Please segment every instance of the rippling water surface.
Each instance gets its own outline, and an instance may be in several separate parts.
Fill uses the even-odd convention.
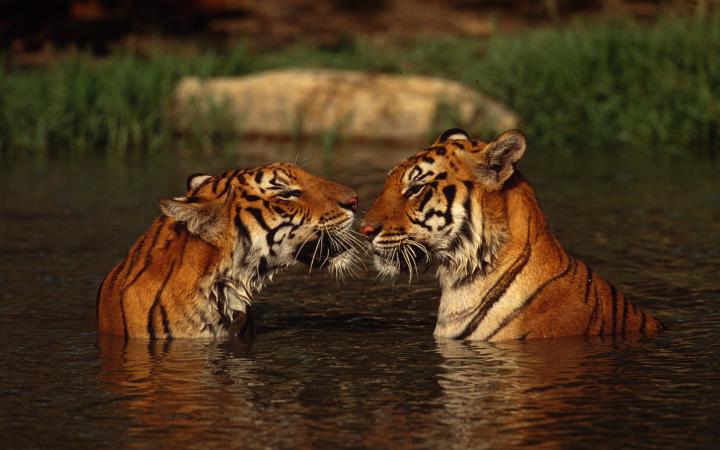
[[[625,154],[561,157],[531,148],[520,167],[536,188],[553,230],[566,247],[664,322],[669,330],[654,338],[618,340],[594,338],[498,343],[439,341],[432,337],[438,290],[431,272],[409,287],[403,279],[394,286],[374,281],[373,274],[340,285],[328,276],[297,267],[280,276],[257,300],[258,337],[252,342],[136,341],[96,335],[93,325],[96,289],[104,276],[158,212],[156,199],[181,194],[187,174],[257,165],[274,160],[304,160],[311,171],[356,187],[365,210],[381,187],[388,169],[413,149],[348,148],[331,153],[255,143],[241,148],[236,158],[178,158],[125,166],[93,162],[30,167],[22,164],[2,168],[0,220],[0,432],[8,448],[36,446],[109,447],[113,446],[284,447],[503,448],[513,446],[574,447],[718,447],[720,438],[720,163]]]

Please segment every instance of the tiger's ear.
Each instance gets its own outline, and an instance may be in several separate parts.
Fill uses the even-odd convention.
[[[198,236],[209,242],[217,242],[222,236],[224,229],[221,219],[221,211],[219,205],[212,201],[202,201],[195,197],[177,197],[173,198],[161,199],[159,203],[162,211],[165,215],[181,223],[185,224],[189,232]]]
[[[511,130],[505,132],[496,140],[486,145],[478,159],[478,161],[476,173],[481,182],[492,189],[500,189],[507,180],[514,172],[515,168],[515,164],[524,154],[526,147],[526,139],[523,133],[518,130]]]
[[[435,141],[435,145],[444,142],[455,140],[470,140],[469,134],[464,130],[460,128],[452,128],[445,131],[441,134],[438,137]]]
[[[211,175],[204,174],[200,173],[191,174],[187,179],[186,186],[188,191],[194,189],[212,177]]]

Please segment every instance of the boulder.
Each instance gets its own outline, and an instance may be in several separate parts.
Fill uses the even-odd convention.
[[[211,78],[202,80],[192,77],[182,79],[174,92],[175,110],[179,115],[178,123],[181,129],[189,127],[198,119],[198,112],[205,114],[211,109],[220,113],[235,131],[247,135],[257,135],[273,137],[299,137],[334,132],[351,139],[410,140],[427,140],[430,134],[442,128],[457,126],[490,132],[498,132],[519,126],[517,116],[498,102],[479,92],[454,81],[434,77],[395,75],[335,70],[290,69],[269,71],[241,77]]]

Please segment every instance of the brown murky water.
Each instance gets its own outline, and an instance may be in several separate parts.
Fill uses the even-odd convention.
[[[566,247],[612,281],[639,305],[652,310],[670,329],[657,337],[631,340],[569,339],[500,344],[436,341],[432,336],[438,289],[430,273],[412,286],[375,283],[372,275],[340,285],[323,273],[308,275],[301,266],[282,275],[257,301],[258,336],[252,343],[192,341],[152,342],[97,337],[93,327],[95,293],[100,280],[156,215],[158,197],[181,194],[187,174],[262,164],[271,160],[294,160],[299,149],[257,144],[243,146],[238,157],[201,159],[180,157],[139,165],[51,164],[39,169],[20,164],[2,168],[0,219],[0,430],[7,448],[32,447],[280,447],[504,448],[514,446],[577,447],[716,447],[720,440],[720,163],[625,154],[561,157],[531,147],[521,168],[537,190],[552,227]],[[300,160],[312,160],[307,169],[357,188],[365,209],[380,188],[388,168],[414,150],[355,148],[326,153],[300,150]]]

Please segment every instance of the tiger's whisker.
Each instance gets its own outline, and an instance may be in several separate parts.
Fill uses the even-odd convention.
[[[312,256],[310,260],[310,265],[308,273],[310,274],[312,273],[313,265],[317,252],[322,240],[322,232],[321,232],[316,243],[315,249]]]
[[[298,249],[298,250],[293,258],[297,260],[297,259],[300,253],[309,240],[317,233],[317,231],[313,231],[303,242]]]

